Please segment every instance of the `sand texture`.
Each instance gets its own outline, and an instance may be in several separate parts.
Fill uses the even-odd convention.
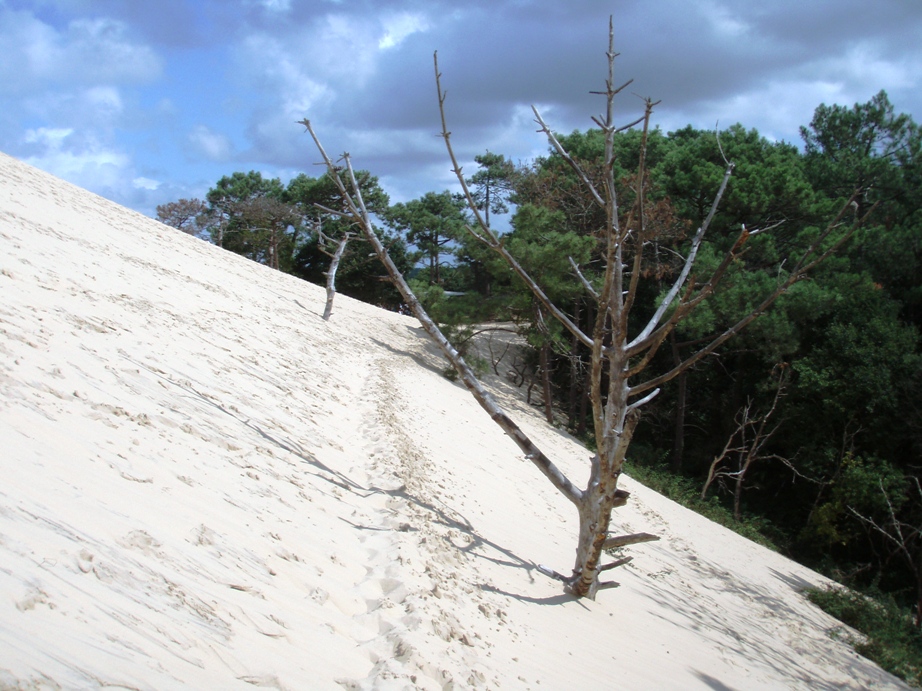
[[[439,374],[444,365],[413,320],[338,295],[331,321],[322,321],[325,291],[180,233],[0,154],[0,688],[7,689],[372,689],[897,689],[904,685],[826,634],[837,623],[804,600],[800,589],[824,581],[815,573],[728,531],[627,479],[633,498],[614,518],[617,531],[657,533],[663,540],[628,548],[635,562],[614,572],[622,587],[601,593],[597,601],[576,601],[534,567],[540,563],[569,573],[575,550],[576,514],[461,387]],[[542,418],[502,376],[488,383],[514,418],[578,484],[588,476],[588,452]]]

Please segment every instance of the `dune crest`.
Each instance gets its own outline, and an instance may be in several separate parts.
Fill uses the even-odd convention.
[[[604,592],[596,602],[575,600],[535,569],[538,562],[569,570],[575,544],[576,514],[462,389],[441,376],[442,364],[413,320],[339,296],[330,322],[322,321],[325,290],[220,250],[0,154],[0,688],[312,688],[775,689],[906,688],[825,632],[837,623],[804,600],[798,590],[824,581],[817,574],[707,521],[627,479],[633,500],[614,519],[619,531],[659,533],[663,540],[631,549],[635,562],[618,570],[619,589]],[[512,415],[568,473],[583,477],[589,454],[568,436],[549,427],[498,379],[491,386]]]

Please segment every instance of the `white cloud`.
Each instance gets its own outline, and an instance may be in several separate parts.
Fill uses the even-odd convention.
[[[61,30],[45,23],[28,13],[9,10],[0,6],[0,55],[4,56],[0,64],[0,84],[7,93],[37,91],[51,84],[70,85],[97,85],[147,82],[160,76],[163,63],[155,52],[132,37],[124,23],[104,18],[74,20]]]
[[[129,157],[118,151],[104,146],[91,134],[81,136],[70,128],[37,128],[25,131],[24,140],[35,153],[23,159],[28,163],[81,186],[97,190],[103,188],[118,189],[125,186],[125,181],[131,178],[128,171],[131,164]]]
[[[257,0],[257,3],[265,9],[270,12],[281,14],[289,12],[291,8],[291,0]]]
[[[239,63],[253,84],[263,89],[275,90],[287,103],[296,103],[300,111],[332,95],[333,85],[347,84],[352,88],[360,88],[376,73],[381,52],[398,48],[410,35],[430,30],[430,23],[423,14],[402,12],[394,14],[360,16],[332,13],[319,17],[312,23],[287,33],[252,33],[241,45]]]
[[[229,160],[233,153],[233,145],[228,137],[212,130],[204,125],[197,125],[188,135],[187,139],[194,150],[205,158],[212,161],[221,162]]]
[[[68,138],[75,131],[71,128],[46,128],[45,127],[27,130],[24,134],[23,140],[29,144],[39,144],[54,149],[59,149],[64,140]]]
[[[155,180],[141,176],[142,177],[137,177],[132,180],[132,184],[135,189],[140,189],[153,191],[158,189],[162,185],[160,181]]]
[[[693,110],[678,110],[664,109],[654,115],[653,123],[666,131],[673,131],[690,124],[699,129],[726,128],[738,122],[747,128],[756,128],[760,135],[774,141],[786,140],[795,145],[800,145],[799,127],[809,123],[815,109],[821,102],[850,104],[860,100],[867,100],[874,93],[862,94],[845,94],[842,83],[820,80],[776,80],[748,91],[735,94],[727,98],[702,102],[695,105]]]
[[[82,99],[88,109],[100,118],[104,118],[109,121],[121,115],[124,109],[123,102],[119,91],[115,87],[109,86],[97,86],[89,89],[85,92]]]
[[[712,27],[717,35],[730,38],[738,38],[749,32],[751,26],[747,22],[732,14],[729,8],[716,2],[701,2],[698,9]]]
[[[308,59],[307,65],[320,76],[337,80],[349,77],[360,86],[375,72],[377,49],[377,27],[367,20],[363,21],[347,15],[332,14],[325,17],[323,22],[312,33],[312,41],[306,55]]]
[[[193,196],[184,189],[179,189],[177,185],[140,175],[132,157],[115,147],[102,141],[92,133],[70,128],[34,128],[24,132],[22,141],[28,154],[19,156],[25,162],[112,200],[153,216],[157,204],[183,196]]]
[[[415,33],[429,31],[429,22],[425,17],[419,14],[411,13],[402,13],[382,18],[384,33],[378,41],[378,49],[385,50],[399,46],[406,38]]]
[[[249,80],[254,87],[274,93],[287,103],[296,104],[298,108],[307,108],[320,99],[330,94],[321,79],[322,67],[318,64],[322,60],[314,60],[313,56],[321,51],[315,46],[309,52],[309,57],[305,58],[298,48],[298,40],[291,41],[287,44],[281,39],[265,34],[259,34],[248,37],[243,45],[240,63],[247,70]],[[335,59],[324,56],[323,61]]]
[[[830,79],[860,86],[864,88],[873,88],[875,92],[881,89],[897,89],[912,86],[918,79],[920,65],[917,59],[914,65],[906,58],[896,61],[882,58],[876,46],[866,43],[857,43],[847,53],[817,62],[813,68]]]

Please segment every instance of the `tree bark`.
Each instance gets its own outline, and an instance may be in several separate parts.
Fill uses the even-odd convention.
[[[674,433],[673,446],[670,464],[670,471],[674,474],[679,474],[682,469],[684,458],[685,434],[685,420],[687,401],[687,372],[683,372],[676,377],[677,389],[677,397],[674,418]],[[671,334],[671,342],[674,366],[680,364],[681,360],[674,334]]]
[[[553,425],[554,421],[553,414],[553,407],[552,390],[550,378],[550,358],[549,354],[550,348],[549,344],[545,343],[540,347],[540,364],[544,402],[545,417],[548,423]]]
[[[327,272],[326,289],[327,299],[322,319],[329,320],[332,312],[334,299],[336,292],[335,283],[335,279],[339,264],[344,254],[346,247],[351,235],[347,232],[340,240],[332,257],[330,266]]]

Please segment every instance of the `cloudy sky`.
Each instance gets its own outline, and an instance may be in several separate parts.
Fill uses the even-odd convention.
[[[319,175],[318,157],[298,120],[310,117],[330,154],[350,151],[357,166],[376,173],[395,202],[451,187],[451,175],[440,138],[431,54],[438,49],[454,145],[465,160],[488,149],[524,161],[547,150],[533,123],[529,105],[536,104],[556,131],[591,127],[590,116],[602,108],[600,97],[588,93],[603,86],[608,14],[614,14],[619,78],[635,78],[621,102],[624,122],[641,112],[640,95],[662,100],[654,120],[666,132],[688,124],[705,129],[740,122],[768,137],[799,143],[799,126],[807,124],[819,103],[855,104],[885,88],[897,109],[922,122],[922,2],[915,0],[455,0],[0,0],[0,150],[151,216],[158,203],[203,194],[223,175],[251,169],[286,180],[299,172]]]

